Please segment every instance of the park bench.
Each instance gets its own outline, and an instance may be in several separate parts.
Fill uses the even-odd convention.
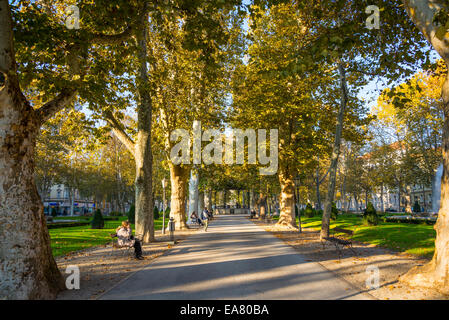
[[[118,243],[118,239],[117,234],[111,234],[112,243],[111,250],[111,255],[113,254],[114,250],[121,250],[123,254],[123,255],[132,253],[131,249],[134,247],[130,246],[120,246]]]
[[[352,240],[350,239],[342,239],[338,237],[335,236],[335,233],[343,233],[348,235],[352,237],[354,233],[352,230],[343,229],[343,228],[336,227],[332,229],[331,228],[332,234],[332,236],[323,238],[325,240],[321,242],[324,250],[326,242],[332,243],[335,247],[339,255],[339,260],[341,257],[341,250],[346,247],[347,248],[351,250],[354,254],[357,254],[354,250],[352,246]]]
[[[190,224],[188,225],[194,226],[198,226],[198,227],[200,226],[198,222],[198,218],[191,218]]]

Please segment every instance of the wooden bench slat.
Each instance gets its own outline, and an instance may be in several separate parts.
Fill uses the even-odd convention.
[[[324,239],[331,242],[335,242],[342,245],[348,245],[352,243],[351,241],[341,239],[334,237],[325,237]]]

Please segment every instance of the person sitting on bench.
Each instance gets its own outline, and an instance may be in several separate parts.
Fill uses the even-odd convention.
[[[127,221],[122,221],[122,225],[117,228],[116,230],[117,238],[118,238],[117,243],[120,247],[128,246],[130,247],[134,247],[135,251],[135,258],[139,260],[143,260],[141,245],[140,241],[133,236],[129,221],[125,220]]]
[[[192,221],[195,220],[196,220],[197,223],[201,226],[203,225],[202,221],[197,215],[195,211],[193,211],[190,217]]]

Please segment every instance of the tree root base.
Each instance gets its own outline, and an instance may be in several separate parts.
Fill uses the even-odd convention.
[[[290,224],[286,222],[277,222],[275,225],[275,227],[285,229],[287,231],[291,231],[296,230],[299,228],[296,225]]]
[[[408,271],[408,272],[399,278],[399,281],[412,287],[420,287],[429,289],[433,289],[445,295],[449,295],[449,279],[447,276],[445,279],[440,276],[442,275],[437,275],[431,262],[429,264],[422,266],[417,266]]]

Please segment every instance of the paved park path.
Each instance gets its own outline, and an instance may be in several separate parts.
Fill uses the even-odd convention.
[[[313,299],[368,299],[372,297],[353,288],[350,284],[339,278],[316,262],[307,261],[291,247],[251,222],[244,216],[217,216],[210,225],[207,232],[200,231],[191,236],[171,250],[125,280],[104,294],[100,299],[184,299],[188,300],[203,299]]]

